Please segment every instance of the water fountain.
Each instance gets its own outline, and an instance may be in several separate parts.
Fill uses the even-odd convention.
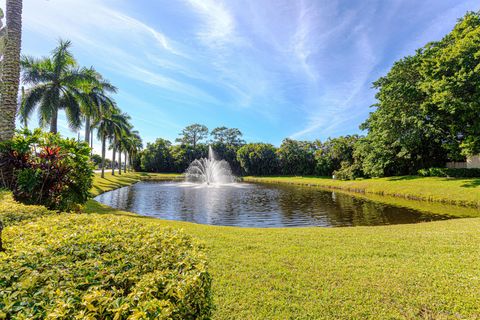
[[[235,176],[232,173],[230,166],[227,161],[223,160],[217,160],[213,149],[209,145],[208,158],[203,158],[194,160],[187,169],[185,173],[187,182],[201,183],[209,185],[212,184],[221,184],[234,183],[236,180]]]

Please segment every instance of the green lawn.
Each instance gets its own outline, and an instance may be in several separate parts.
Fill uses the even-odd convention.
[[[408,176],[403,176],[399,177],[394,177],[356,180],[350,181],[334,180],[330,178],[314,177],[245,177],[244,181],[258,182],[283,183],[317,186],[354,192],[400,197],[408,199],[434,202],[473,207],[480,207],[480,178],[472,179],[428,177]]]
[[[362,319],[366,318],[383,319],[480,319],[480,218],[457,219],[445,221],[391,226],[335,228],[295,228],[261,229],[207,226],[189,223],[159,220],[114,210],[90,200],[85,211],[100,224],[105,220],[105,229],[110,218],[123,219],[126,227],[130,224],[143,225],[147,228],[170,226],[181,228],[206,244],[213,281],[215,308],[214,319]],[[57,222],[58,215],[42,215],[41,219],[19,222],[4,229],[5,246],[13,250],[22,244],[22,223],[37,224],[48,224]],[[138,174],[127,174],[120,177],[107,176],[106,180],[95,179],[96,192],[124,185],[145,177]],[[42,211],[34,207],[27,208],[12,201],[8,193],[1,194],[0,217],[11,211]],[[470,197],[478,197],[480,186],[462,187],[464,183],[472,183],[476,180],[444,181],[453,190],[457,187],[475,191]],[[413,180],[382,180],[386,186],[390,182],[400,189],[400,181],[412,184]],[[84,219],[83,214],[64,214],[65,219]],[[441,179],[425,179],[429,183],[441,185]],[[444,198],[446,188],[437,188]],[[164,179],[162,175],[148,176],[154,179]],[[419,186],[421,180],[416,178],[415,183]]]

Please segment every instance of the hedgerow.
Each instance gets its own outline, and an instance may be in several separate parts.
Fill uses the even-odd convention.
[[[209,319],[212,310],[211,283],[202,246],[180,231],[147,224],[135,218],[101,215],[62,214],[55,216],[49,216],[25,223],[18,227],[4,229],[6,253],[0,253],[0,319],[190,319]]]

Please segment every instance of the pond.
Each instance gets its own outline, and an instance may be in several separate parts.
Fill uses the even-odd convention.
[[[286,185],[239,183],[212,185],[183,182],[140,182],[134,185],[107,192],[94,198],[99,202],[115,208],[161,219],[185,221],[212,225],[250,227],[288,227],[317,226],[326,227],[383,225],[413,223],[446,219],[451,217],[426,213],[410,209],[371,201],[337,192],[327,191],[317,188]]]

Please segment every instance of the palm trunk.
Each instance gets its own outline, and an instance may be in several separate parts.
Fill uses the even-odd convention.
[[[127,154],[125,151],[124,156],[125,162],[124,173],[128,172],[127,171],[127,163],[128,157],[127,159]]]
[[[101,171],[101,177],[104,178],[105,161],[106,147],[106,137],[103,137],[102,140],[102,152]]]
[[[84,141],[88,143],[90,143],[90,118],[91,117],[87,116],[85,122],[85,134]]]
[[[50,126],[50,132],[53,133],[57,133],[58,129],[57,131],[58,114],[58,109],[54,110],[51,117]]]
[[[93,156],[93,132],[91,132],[90,137],[90,143],[91,151],[90,155]]]
[[[112,152],[112,175],[115,175],[115,165],[116,155],[115,140],[113,145]]]
[[[22,27],[22,0],[6,0],[6,18],[7,30],[6,39],[7,39],[2,62],[2,78],[0,112],[0,141],[10,140],[13,137],[15,128],[15,121],[17,109],[20,77],[20,58]]]
[[[122,165],[121,158],[122,160],[121,154],[122,156],[122,152],[120,149],[118,153],[119,155],[119,165],[118,172],[120,176],[122,173]]]

